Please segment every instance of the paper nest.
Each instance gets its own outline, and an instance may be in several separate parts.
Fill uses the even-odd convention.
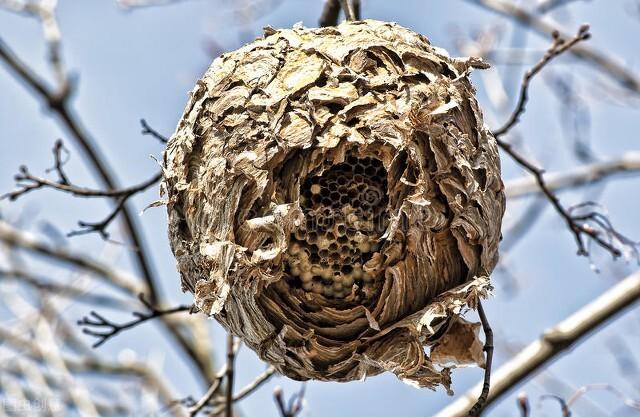
[[[487,67],[477,58],[454,59],[430,45],[426,38],[396,24],[368,20],[322,29],[265,30],[265,37],[216,59],[193,90],[184,113],[164,155],[163,192],[168,201],[169,235],[184,289],[193,293],[196,307],[217,320],[282,373],[297,380],[351,381],[388,371],[414,386],[432,388],[442,384],[450,393],[450,369],[456,366],[482,363],[482,345],[478,339],[479,325],[467,322],[460,316],[490,292],[489,276],[496,263],[505,201],[496,142],[484,125],[468,75],[472,69]],[[337,283],[337,299],[303,289],[290,275],[286,261],[294,233],[308,218],[302,191],[306,178],[318,177],[350,157],[378,159],[386,171],[387,202],[384,229],[362,268],[379,279],[368,297],[352,295]]]

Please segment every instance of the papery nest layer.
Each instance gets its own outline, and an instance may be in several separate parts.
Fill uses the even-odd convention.
[[[468,75],[473,68],[487,68],[478,58],[449,58],[445,51],[431,46],[426,38],[396,24],[370,20],[344,23],[336,28],[265,30],[265,37],[217,58],[192,92],[185,112],[165,151],[163,191],[168,197],[169,237],[181,276],[183,289],[193,293],[196,307],[214,318],[285,375],[300,380],[350,381],[387,371],[416,386],[434,388],[441,384],[450,392],[450,367],[482,362],[482,345],[478,339],[479,326],[460,317],[491,289],[488,277],[496,263],[505,201],[496,141],[485,127]],[[377,230],[370,214],[354,207],[358,187],[364,188],[364,201],[383,193],[376,210]],[[323,204],[346,216],[341,220],[323,218],[319,226],[308,219]],[[358,173],[349,160],[379,164],[375,176]],[[341,194],[353,193],[336,205],[329,194],[348,182],[354,183]],[[330,255],[336,250],[338,239],[343,245],[339,255]]]

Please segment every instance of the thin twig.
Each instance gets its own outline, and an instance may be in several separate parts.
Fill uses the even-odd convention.
[[[551,361],[561,355],[606,322],[611,320],[631,305],[640,301],[640,272],[636,272],[623,280],[575,313],[551,329],[546,331],[542,337],[523,349],[516,356],[492,373],[491,387],[486,405],[488,406],[516,387],[521,382]],[[435,417],[465,417],[481,393],[484,384],[479,383],[465,394],[438,413]]]
[[[486,354],[485,370],[482,390],[476,402],[471,409],[468,415],[470,417],[476,417],[480,415],[485,406],[489,393],[490,387],[491,371],[494,347],[493,342],[493,333],[483,308],[482,303],[478,300],[478,312],[485,336],[484,350]]]
[[[264,372],[255,378],[252,382],[248,384],[235,394],[233,398],[233,402],[239,401],[249,395],[269,380],[275,373],[275,369],[273,366],[269,366]]]
[[[553,33],[553,42],[551,46],[540,60],[531,68],[526,72],[523,78],[516,107],[505,124],[500,128],[493,131],[493,135],[497,138],[507,133],[518,123],[520,116],[524,113],[528,97],[528,92],[530,83],[534,76],[538,73],[555,58],[567,51],[579,42],[586,40],[590,38],[589,25],[582,25],[579,29],[577,35],[568,41],[564,40],[557,31]]]
[[[291,397],[287,403],[285,403],[283,390],[280,386],[276,386],[273,393],[276,404],[281,417],[294,417],[302,411],[302,407],[306,388],[306,384],[302,383],[299,391],[293,395]]]
[[[529,417],[530,407],[527,395],[523,392],[521,392],[517,397],[517,402],[521,417]]]
[[[0,200],[3,199],[15,200],[29,192],[41,188],[49,188],[67,193],[77,197],[92,197],[99,198],[103,197],[122,198],[128,198],[147,189],[151,186],[160,181],[163,176],[159,173],[139,184],[127,188],[103,190],[73,185],[67,181],[54,181],[31,174],[26,166],[21,166],[19,170],[21,172],[13,177],[20,189],[0,196]]]
[[[613,175],[624,173],[640,173],[640,152],[627,152],[618,157],[605,161],[596,162],[579,166],[566,172],[549,173],[545,173],[544,178],[547,189],[554,191],[569,189],[574,189],[579,186],[596,183],[605,179]],[[533,178],[529,176],[505,182],[505,191],[507,198],[511,201],[515,199],[532,195],[541,192],[538,182]]]
[[[513,149],[512,145],[498,139],[499,146],[516,161],[520,165],[533,175],[540,190],[546,197],[559,215],[563,218],[569,229],[573,234],[578,248],[577,254],[583,256],[590,256],[582,236],[585,235],[600,246],[609,252],[614,257],[618,257],[622,255],[621,249],[620,251],[610,239],[609,230],[603,235],[602,231],[596,229],[591,226],[580,217],[571,215],[571,210],[565,209],[555,194],[547,187],[544,176],[544,171],[534,165]]]
[[[235,344],[235,339],[233,335],[229,332],[227,335],[227,352],[226,375],[226,394],[225,413],[225,417],[233,417],[233,399],[234,379],[235,355],[236,357]]]
[[[59,177],[58,183],[62,184],[70,184],[69,180],[66,174],[63,169],[63,167],[68,161],[70,156],[70,152],[64,145],[63,141],[61,139],[57,139],[52,150],[54,157],[54,166],[46,171],[48,173],[52,171],[56,171]],[[65,154],[65,158],[61,157],[63,152]]]
[[[203,397],[197,402],[191,406],[188,410],[190,417],[194,417],[206,406],[210,403],[219,389],[222,381],[227,371],[227,366],[225,365],[218,373],[214,381],[209,388]]]
[[[191,396],[178,402],[191,404],[188,410],[190,417],[194,417],[206,407],[217,406],[214,410],[208,410],[207,415],[212,416],[216,416],[226,411],[228,402],[227,397],[228,390],[224,395],[217,395],[222,385],[222,381],[227,375],[228,363],[226,363],[218,372],[214,381],[202,398],[194,403]],[[252,382],[248,384],[232,397],[232,402],[234,403],[243,399],[255,391],[271,378],[275,373],[275,367],[269,366],[264,372],[256,377]],[[236,339],[233,344],[234,356],[236,355],[240,345],[239,339]]]
[[[125,292],[126,294],[134,296],[142,292],[146,292],[146,287],[140,283],[138,278],[127,273],[119,271],[108,265],[87,257],[69,252],[63,248],[51,246],[39,241],[27,233],[21,231],[4,222],[0,221],[0,241],[13,248],[20,248],[46,257],[52,260],[60,262],[91,272],[104,279],[105,282]]]
[[[565,400],[561,397],[557,395],[552,395],[548,394],[546,395],[542,395],[539,400],[543,401],[549,399],[556,401],[560,405],[562,414],[562,417],[569,417],[571,416],[571,412]]]
[[[164,144],[168,143],[169,139],[165,136],[161,134],[154,129],[147,123],[145,119],[141,119],[140,122],[142,128],[141,133],[144,135],[149,135],[153,137],[159,141],[160,142]]]
[[[606,74],[615,80],[625,88],[635,93],[640,93],[640,80],[637,75],[620,64],[620,60],[609,56],[593,48],[583,45],[579,45],[571,49],[570,53],[574,56],[593,66],[596,69]],[[554,32],[558,32],[558,28],[538,15],[529,12],[512,1],[502,0],[466,0],[470,3],[484,8],[513,20],[524,26],[529,28],[536,32],[550,37]],[[569,37],[561,34],[563,38]]]
[[[0,282],[3,280],[14,280],[28,285],[38,290],[47,292],[58,297],[72,298],[75,301],[95,306],[99,306],[117,309],[125,308],[129,303],[118,298],[105,294],[93,294],[84,289],[69,285],[52,282],[36,276],[26,271],[19,269],[9,269],[11,270],[0,269]]]
[[[59,178],[57,182],[31,174],[26,166],[21,166],[18,173],[14,178],[19,189],[0,196],[0,200],[7,199],[13,201],[32,191],[47,188],[67,193],[77,197],[92,198],[114,198],[117,203],[113,210],[108,214],[104,220],[96,222],[79,221],[80,230],[69,232],[68,237],[95,232],[100,234],[102,238],[109,239],[108,227],[114,220],[118,214],[124,210],[126,202],[135,195],[144,191],[158,182],[162,177],[160,172],[149,179],[137,185],[121,189],[98,190],[72,184],[62,169],[63,162],[60,153],[65,147],[59,139],[54,146],[55,165],[52,169],[57,171]]]
[[[547,187],[544,176],[544,171],[533,164],[515,150],[512,144],[501,139],[500,136],[506,134],[518,121],[520,116],[524,111],[527,100],[530,81],[539,71],[555,57],[566,51],[578,42],[589,38],[589,25],[582,25],[576,36],[566,43],[560,38],[558,33],[553,33],[554,40],[552,46],[538,63],[531,69],[525,73],[521,87],[519,99],[515,109],[509,119],[504,126],[494,132],[498,145],[517,163],[534,176],[536,182],[541,191],[546,197],[558,213],[565,221],[569,229],[573,233],[578,249],[578,255],[590,257],[587,245],[591,240],[607,251],[615,258],[622,255],[622,251],[615,245],[621,244],[626,250],[631,242],[628,238],[618,239],[619,234],[613,228],[603,227],[598,223],[595,228],[589,223],[594,223],[594,217],[582,218],[572,215],[572,209],[565,209],[555,194]],[[584,236],[588,238],[585,243]]]
[[[62,125],[74,139],[76,143],[82,150],[105,188],[112,189],[119,189],[118,185],[111,168],[105,161],[104,157],[69,105],[69,98],[73,89],[72,83],[66,81],[57,91],[53,90],[10,50],[0,37],[0,58],[17,76],[21,80],[36,93],[37,97],[46,103],[51,111],[56,115]],[[124,204],[122,210],[126,233],[130,238],[132,246],[136,249],[133,253],[141,273],[149,288],[150,296],[153,302],[158,302],[158,295],[152,266],[135,216],[128,204]]]
[[[98,339],[91,347],[97,348],[122,331],[130,329],[150,320],[163,316],[192,310],[192,306],[182,305],[168,309],[158,309],[145,299],[144,294],[139,294],[139,301],[147,308],[148,312],[133,312],[134,320],[123,323],[116,323],[108,319],[94,311],[90,311],[90,317],[84,317],[76,323],[83,328],[82,331],[86,334],[97,338]]]

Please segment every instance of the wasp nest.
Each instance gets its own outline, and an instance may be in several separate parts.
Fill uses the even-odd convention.
[[[197,308],[215,318],[282,373],[295,379],[350,381],[390,370],[404,381],[423,387],[449,386],[451,367],[482,361],[479,327],[459,317],[490,291],[489,276],[496,262],[504,200],[496,142],[484,125],[468,76],[473,67],[485,67],[478,58],[454,59],[430,45],[426,38],[395,24],[367,20],[322,29],[266,30],[266,37],[216,59],[191,94],[186,110],[165,152],[163,190],[168,196],[169,235],[185,290],[193,292]]]

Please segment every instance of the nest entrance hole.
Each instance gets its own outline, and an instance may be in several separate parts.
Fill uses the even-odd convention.
[[[379,250],[381,244],[380,239],[388,224],[388,214],[387,173],[381,161],[371,157],[360,158],[349,155],[344,162],[332,166],[320,175],[310,175],[303,180],[300,192],[300,204],[306,220],[292,233],[286,260],[287,281],[291,286],[332,299],[360,303],[372,298],[381,288],[383,276],[366,270],[366,265]]]

